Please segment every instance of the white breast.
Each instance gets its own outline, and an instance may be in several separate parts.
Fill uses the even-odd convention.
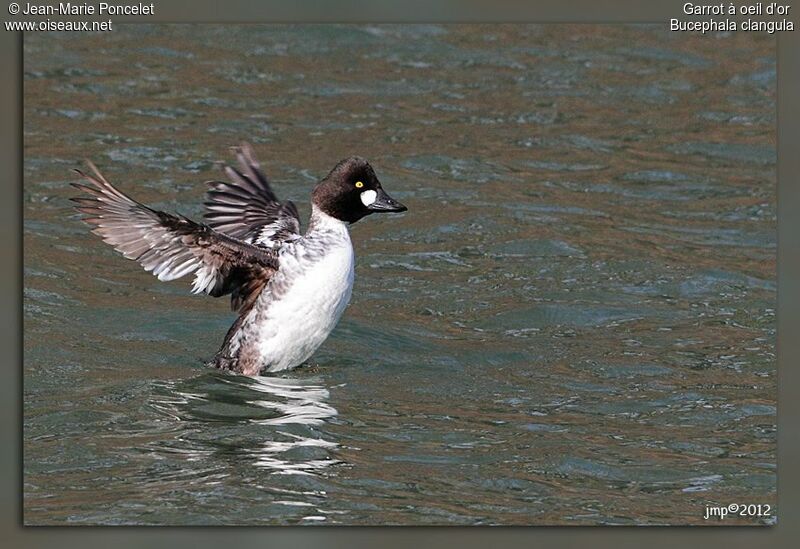
[[[354,254],[347,230],[344,228],[345,239],[337,239],[321,256],[311,261],[303,258],[302,254],[281,256],[281,266],[285,287],[280,290],[269,305],[259,330],[259,348],[263,362],[271,372],[296,367],[308,359],[325,340],[336,325],[350,300],[354,278]]]

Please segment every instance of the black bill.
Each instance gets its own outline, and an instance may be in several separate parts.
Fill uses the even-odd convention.
[[[369,209],[376,212],[402,212],[407,211],[407,207],[389,196],[382,188],[377,188],[377,195],[374,201],[366,207]]]

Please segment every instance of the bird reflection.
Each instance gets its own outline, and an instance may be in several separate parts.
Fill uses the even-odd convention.
[[[291,423],[309,425],[318,425],[324,423],[326,419],[336,416],[338,412],[324,401],[329,398],[329,391],[324,387],[305,380],[271,377],[245,378],[253,383],[248,387],[265,395],[267,399],[254,400],[249,403],[267,409],[274,409],[280,414],[276,417],[260,420],[253,420],[257,423],[273,425]]]
[[[332,455],[338,445],[320,428],[339,413],[327,401],[331,394],[318,378],[246,377],[214,372],[179,382],[159,382],[150,404],[162,414],[179,421],[178,437],[158,443],[160,453],[167,452],[193,461],[221,458],[238,462],[243,458],[250,460],[256,466],[278,474],[316,474],[338,462]]]

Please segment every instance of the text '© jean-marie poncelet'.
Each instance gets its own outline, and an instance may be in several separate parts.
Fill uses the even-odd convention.
[[[75,3],[67,2],[54,5],[47,5],[26,3],[21,12],[24,15],[111,15],[115,16],[122,15],[153,15],[155,12],[153,3],[147,4],[142,3],[132,4],[112,4],[101,2],[96,5],[85,3]]]

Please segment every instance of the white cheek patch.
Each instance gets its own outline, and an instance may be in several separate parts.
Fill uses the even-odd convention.
[[[377,196],[377,192],[373,190],[368,190],[360,193],[360,198],[363,204],[368,207],[376,201]]]

